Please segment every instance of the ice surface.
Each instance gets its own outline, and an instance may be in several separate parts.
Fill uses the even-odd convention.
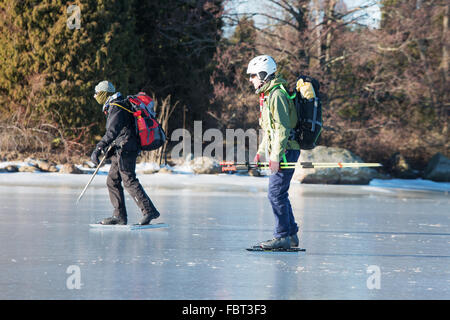
[[[430,180],[416,179],[410,180],[412,179],[391,179],[387,180],[373,179],[370,183],[371,186],[375,186],[395,188],[411,189],[420,190],[426,190],[439,191],[450,192],[450,183],[442,182],[435,182]]]
[[[165,222],[169,228],[117,232],[92,229],[88,225],[112,214],[106,187],[106,173],[98,175],[79,204],[75,205],[77,197],[89,179],[89,175],[71,175],[43,173],[1,173],[0,181],[0,299],[450,299],[450,200],[444,186],[440,191],[405,189],[398,183],[393,185],[345,186],[291,184],[290,195],[296,218],[300,226],[300,245],[307,249],[306,253],[251,253],[244,249],[259,241],[271,239],[274,220],[266,194],[268,178],[227,175],[214,176],[183,174],[137,175],[162,214],[154,223]],[[141,216],[131,198],[127,196],[129,223],[136,223]],[[380,269],[379,289],[369,285],[377,274],[371,273],[374,265]],[[80,289],[70,286],[74,268],[79,271]]]

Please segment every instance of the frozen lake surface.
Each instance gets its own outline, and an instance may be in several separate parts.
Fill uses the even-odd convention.
[[[450,299],[450,199],[447,192],[384,187],[380,184],[369,186],[291,185],[290,196],[300,231],[300,243],[307,253],[253,253],[245,251],[246,247],[271,238],[274,219],[266,194],[268,179],[261,178],[221,175],[217,176],[173,175],[154,174],[138,176],[161,213],[161,217],[153,222],[166,222],[170,228],[126,231],[99,230],[90,228],[89,224],[111,215],[112,210],[105,185],[106,174],[98,175],[80,203],[75,206],[75,201],[88,179],[88,175],[15,173],[0,175],[0,299],[314,299]],[[127,197],[129,223],[137,222],[139,215],[136,205]]]

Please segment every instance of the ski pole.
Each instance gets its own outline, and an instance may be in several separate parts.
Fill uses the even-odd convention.
[[[294,169],[298,166],[304,169],[315,168],[350,168],[373,167],[380,167],[383,165],[379,163],[343,163],[339,162],[335,163],[322,163],[306,162],[292,163],[294,162],[284,163],[283,162],[279,164],[281,169]],[[269,164],[266,162],[251,163],[237,162],[228,161],[226,162],[221,162],[220,164],[222,167],[222,171],[235,171],[239,167],[241,170],[253,168],[257,168],[261,169],[268,168]]]
[[[106,158],[113,145],[111,144],[106,151],[104,156],[98,165],[96,169],[92,175],[90,179],[79,196],[76,202],[77,205],[81,199],[86,191],[88,187],[93,180],[95,176],[99,170]]]
[[[338,166],[342,165],[343,166],[348,166],[379,167],[383,165],[379,163],[360,163],[354,162],[350,163],[336,162],[280,162],[280,165],[284,165],[293,166],[297,165],[306,166],[312,165],[315,166],[328,166],[328,165],[332,166],[336,165]],[[236,165],[259,166],[264,166],[270,164],[267,162],[256,162],[258,163],[250,162],[238,162],[228,161],[224,161],[219,164],[223,166],[230,165]]]

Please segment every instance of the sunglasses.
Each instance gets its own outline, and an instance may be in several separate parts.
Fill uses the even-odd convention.
[[[250,74],[250,79],[255,79],[253,78],[257,77],[257,74]]]

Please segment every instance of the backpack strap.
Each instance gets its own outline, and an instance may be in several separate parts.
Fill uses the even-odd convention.
[[[284,152],[282,158],[284,163],[287,163],[287,161],[285,153]]]
[[[288,91],[284,88],[283,84],[278,84],[271,89],[269,93],[269,101],[271,95],[274,90],[278,88],[285,94],[288,99],[292,100],[296,97],[296,93],[295,91],[293,95],[289,95]]]
[[[122,106],[116,103],[110,103],[110,105],[114,105],[123,109],[127,111],[128,112],[133,114],[133,112]]]
[[[277,89],[279,89],[284,93],[287,98],[291,100],[295,99],[296,95],[296,93],[295,91],[293,95],[289,95],[288,91],[284,88],[283,84],[279,84],[275,86],[269,91],[268,101],[270,102],[271,97],[273,92]],[[269,113],[269,118],[271,122],[271,115],[270,110],[268,105],[267,105]]]

